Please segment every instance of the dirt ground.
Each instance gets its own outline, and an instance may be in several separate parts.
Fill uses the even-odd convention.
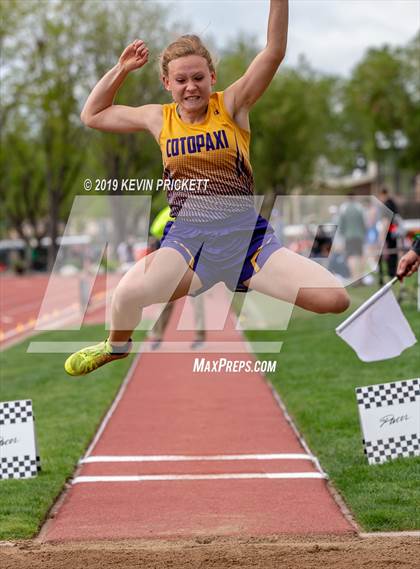
[[[222,569],[297,569],[328,568],[341,569],[356,569],[368,567],[372,569],[411,568],[419,567],[420,551],[420,539],[416,537],[337,537],[333,536],[317,537],[295,537],[275,536],[264,538],[218,538],[204,537],[191,540],[170,540],[103,542],[46,544],[35,541],[25,541],[0,544],[0,568],[5,569],[164,569],[197,569],[201,568]]]

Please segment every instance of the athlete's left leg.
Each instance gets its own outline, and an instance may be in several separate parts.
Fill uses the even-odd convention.
[[[273,252],[260,270],[244,283],[248,288],[291,303],[310,311],[318,313],[340,313],[346,310],[351,302],[344,287],[334,275],[317,263],[293,252],[283,247]]]

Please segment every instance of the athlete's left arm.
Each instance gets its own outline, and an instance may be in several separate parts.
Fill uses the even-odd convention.
[[[267,45],[254,59],[243,76],[225,90],[224,97],[225,105],[233,116],[237,115],[241,110],[249,110],[261,96],[269,85],[285,55],[287,42],[288,20],[288,0],[270,0],[270,7],[267,36]]]

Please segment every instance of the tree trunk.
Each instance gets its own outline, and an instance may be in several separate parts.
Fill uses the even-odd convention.
[[[51,189],[49,193],[49,229],[48,233],[51,240],[51,242],[48,248],[48,271],[51,272],[54,266],[58,251],[57,239],[58,235],[59,207],[59,196],[56,190]]]

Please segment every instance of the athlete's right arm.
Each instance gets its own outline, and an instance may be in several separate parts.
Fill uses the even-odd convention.
[[[96,85],[90,94],[81,113],[81,120],[87,126],[103,131],[116,132],[120,133],[147,130],[157,136],[160,130],[159,125],[162,115],[162,105],[145,105],[138,107],[132,107],[120,105],[114,105],[113,101],[118,90],[130,72],[141,67],[147,63],[148,57],[148,49],[142,40],[136,40],[127,47],[122,54],[117,65],[105,74]]]

